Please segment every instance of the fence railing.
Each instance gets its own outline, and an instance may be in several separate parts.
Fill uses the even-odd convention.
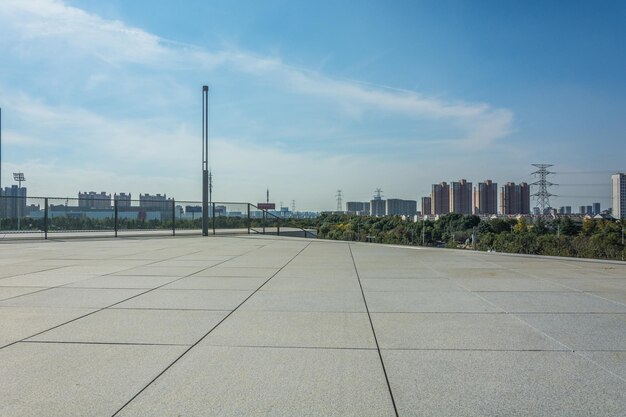
[[[196,201],[165,199],[145,199],[140,200],[120,199],[87,199],[43,197],[0,196],[0,234],[48,238],[49,234],[71,234],[88,232],[117,237],[122,234],[136,234],[140,232],[149,232],[153,234],[202,234],[202,202]],[[208,207],[209,228],[210,234],[264,234],[306,237],[315,237],[315,233],[292,223],[291,219],[277,216],[250,203],[228,202],[211,202]]]

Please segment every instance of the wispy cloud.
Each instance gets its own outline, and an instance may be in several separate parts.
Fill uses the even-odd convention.
[[[266,102],[255,103],[254,111],[245,112],[247,101],[258,102],[232,87],[234,107],[225,104],[218,125],[228,119],[236,132],[212,129],[212,151],[221,157],[213,159],[217,187],[222,198],[248,200],[254,191],[272,183],[281,184],[276,191],[287,201],[293,198],[312,208],[324,195],[323,188],[347,187],[369,194],[370,188],[395,182],[400,190],[399,175],[409,186],[416,178],[415,163],[404,151],[416,145],[427,147],[460,145],[469,150],[496,143],[512,131],[513,113],[484,103],[471,103],[431,97],[415,92],[331,77],[319,72],[291,66],[279,57],[261,55],[231,47],[210,50],[200,46],[173,42],[120,21],[108,20],[57,0],[3,0],[0,4],[0,49],[24,63],[14,71],[24,71],[24,83],[8,83],[0,78],[0,97],[12,113],[11,140],[6,144],[22,149],[32,145],[28,152],[22,152],[19,166],[41,181],[29,183],[40,193],[59,193],[70,180],[83,189],[92,186],[113,191],[167,192],[196,199],[198,151],[197,111],[179,110],[198,105],[196,80],[229,78],[236,88],[239,83],[269,91],[278,109],[268,111]],[[375,149],[379,146],[396,155],[381,162],[377,152],[353,152],[351,148]],[[304,116],[284,116],[282,112],[293,111],[293,102],[310,106]],[[276,134],[281,146],[270,147],[258,140],[261,132],[266,138]],[[56,83],[58,96],[46,96],[37,86]],[[435,135],[414,133],[425,123],[445,133]],[[434,168],[442,162],[421,162],[421,168]],[[306,190],[304,184],[319,184],[314,190]],[[355,173],[354,178],[342,178],[345,172]],[[403,126],[411,126],[406,133],[391,133],[403,130]],[[384,121],[393,119],[393,129]],[[301,143],[311,144],[304,152]],[[184,77],[194,80],[186,85]],[[374,118],[380,126],[371,125]],[[37,87],[27,86],[28,80]]]
[[[460,101],[448,101],[423,95],[415,91],[399,90],[387,87],[328,77],[315,71],[310,71],[288,65],[279,58],[262,56],[232,48],[209,50],[196,46],[172,42],[138,28],[130,27],[122,22],[107,20],[56,0],[5,0],[0,7],[0,19],[3,23],[5,36],[18,37],[18,42],[61,42],[71,49],[71,53],[85,54],[114,67],[133,64],[162,69],[215,70],[219,68],[269,80],[279,90],[287,89],[293,93],[324,99],[331,105],[337,105],[353,115],[376,111],[397,115],[411,119],[430,119],[452,124],[459,129],[458,141],[467,145],[482,146],[507,136],[512,130],[513,115],[509,110],[493,107],[485,103],[467,103]],[[90,74],[89,84],[107,78],[104,74]]]

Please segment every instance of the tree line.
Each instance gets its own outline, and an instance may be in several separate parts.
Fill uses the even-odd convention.
[[[485,251],[492,250],[498,252],[623,260],[626,255],[626,251],[622,239],[622,224],[615,221],[600,219],[586,219],[581,222],[577,222],[568,217],[551,220],[536,218],[531,220],[524,218],[506,218],[482,219],[478,216],[450,213],[432,221],[428,220],[415,222],[404,220],[399,216],[376,217],[370,216],[324,214],[317,219],[318,238],[339,240],[395,244],[432,246],[454,248],[469,248]]]

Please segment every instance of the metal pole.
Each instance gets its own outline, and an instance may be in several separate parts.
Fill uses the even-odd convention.
[[[2,169],[2,110],[0,107],[0,191],[2,191],[2,183],[1,179]]]
[[[175,201],[176,200],[172,199],[172,235],[175,236],[175,219],[176,215],[175,210]]]
[[[114,201],[114,227],[115,237],[118,237],[118,201],[116,198]]]
[[[48,228],[48,198],[45,198],[44,201],[44,239],[47,240]]]
[[[208,196],[209,186],[208,159],[208,86],[203,86],[202,99],[202,156],[203,160],[202,165],[202,200],[202,232],[203,236],[208,236],[208,229],[209,225],[208,222],[209,194]]]
[[[217,234],[216,233],[215,228],[215,203],[212,203],[212,223],[213,235]]]
[[[19,232],[21,224],[21,222],[20,224],[21,218],[21,200],[19,195],[19,191],[21,188],[21,186],[18,186],[18,194],[15,198],[16,203],[17,207],[16,206],[17,212],[17,229]]]
[[[248,203],[247,206],[247,220],[248,234],[252,233],[251,232],[251,225],[250,208],[250,203]]]

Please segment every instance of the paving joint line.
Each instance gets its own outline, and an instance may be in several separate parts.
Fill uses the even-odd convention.
[[[43,340],[25,340],[18,343],[41,344],[59,344],[82,345],[108,345],[141,346],[182,346],[186,347],[190,344],[160,343],[134,342],[108,342],[86,341],[65,341]]]
[[[380,361],[385,379],[395,415],[396,417],[400,417],[398,411],[393,393],[388,376],[379,344],[367,302],[361,281],[355,259],[353,253],[351,244],[348,244],[348,248],[352,259],[363,299],[371,328]]]
[[[234,309],[231,311],[206,333],[180,355],[171,363],[134,395],[115,412],[112,417],[116,416],[136,398],[140,395],[159,378],[203,340],[222,323],[227,319],[236,311],[248,300],[254,295],[266,284],[284,268],[301,254],[305,249],[309,247],[312,242],[309,242],[288,261],[273,275],[266,280]],[[246,253],[250,253],[263,247],[258,247]]]
[[[227,259],[220,263],[203,269],[187,276],[181,277],[157,287],[153,288],[117,302],[107,306],[100,308],[88,313],[65,322],[39,332],[10,343],[0,347],[1,350],[17,343],[25,341],[30,338],[40,335],[44,333],[94,314],[135,298],[143,295],[184,278],[214,267],[231,259]],[[232,259],[245,255],[259,248],[255,248],[251,250],[231,258]],[[178,255],[168,259],[174,259],[174,258],[187,255]],[[59,288],[60,286],[56,287],[50,287],[53,288]],[[104,277],[111,274],[105,274]],[[202,251],[194,252],[195,254]]]

